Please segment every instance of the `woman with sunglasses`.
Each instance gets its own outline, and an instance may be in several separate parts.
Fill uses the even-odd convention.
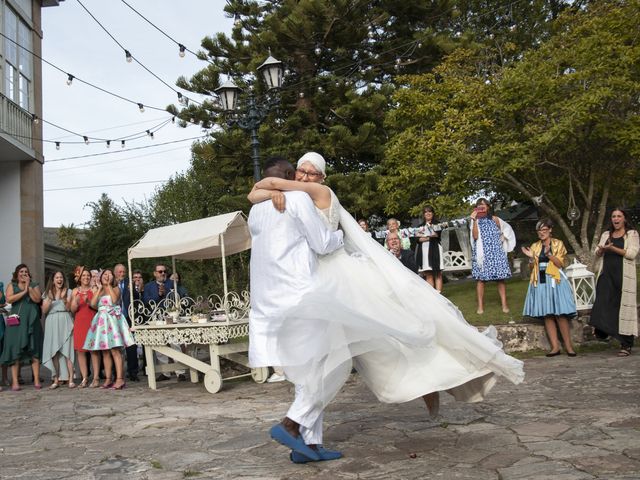
[[[528,247],[522,247],[522,252],[529,258],[532,265],[529,285],[522,315],[544,319],[545,329],[551,345],[551,351],[545,356],[549,357],[558,356],[561,352],[557,329],[559,328],[565,348],[566,354],[570,357],[576,356],[571,340],[569,319],[577,315],[576,307],[572,291],[566,276],[562,270],[567,253],[566,249],[562,241],[552,237],[553,224],[550,219],[542,219],[535,225],[539,240]]]

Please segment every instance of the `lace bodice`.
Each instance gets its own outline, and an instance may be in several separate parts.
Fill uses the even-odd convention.
[[[340,205],[339,201],[336,196],[332,190],[330,190],[331,198],[331,203],[329,207],[324,209],[320,209],[316,207],[316,209],[320,214],[321,217],[331,231],[336,231],[338,228],[340,216]]]

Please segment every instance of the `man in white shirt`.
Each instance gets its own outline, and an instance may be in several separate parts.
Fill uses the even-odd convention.
[[[327,254],[341,247],[343,243],[341,231],[331,232],[317,213],[309,196],[303,192],[285,192],[287,210],[281,213],[275,209],[271,202],[264,202],[254,205],[250,212],[248,222],[252,238],[252,247],[250,269],[251,296],[249,359],[252,368],[283,364],[272,347],[273,337],[285,310],[297,304],[310,287],[317,265],[317,255]],[[270,429],[271,437],[292,449],[291,459],[295,462],[326,460],[340,458],[341,453],[322,449],[322,419],[323,407],[320,402],[308,395],[301,386],[296,385],[295,399],[284,420]],[[272,159],[265,164],[265,175],[293,180],[294,168],[283,159]]]

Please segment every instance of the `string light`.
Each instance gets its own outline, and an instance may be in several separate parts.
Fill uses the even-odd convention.
[[[122,140],[121,143],[121,148],[125,148],[125,140]]]
[[[60,150],[60,143],[61,142],[57,141],[56,140],[55,145],[56,150]]]
[[[32,120],[35,125],[39,124],[39,119],[37,115],[35,114],[32,115]]]
[[[112,141],[108,140],[106,142],[106,148],[110,148],[111,142]]]
[[[144,113],[145,111],[144,105],[141,103],[137,103],[138,107],[140,111],[140,113]]]
[[[66,83],[69,86],[71,86],[74,78],[75,78],[72,74],[68,74],[68,77]]]
[[[125,50],[125,57],[127,62],[130,63],[132,62],[133,58],[131,54],[128,50]]]
[[[186,54],[185,51],[186,51],[186,47],[182,44],[179,44],[179,56],[180,58],[184,58]]]
[[[89,138],[87,136],[83,136],[84,143],[87,145],[89,145]]]

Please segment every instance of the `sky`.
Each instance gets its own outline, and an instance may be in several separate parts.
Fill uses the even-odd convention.
[[[202,129],[192,125],[185,128],[169,123],[154,134],[154,139],[147,137],[126,142],[124,151],[119,141],[106,148],[106,141],[84,143],[82,138],[53,127],[44,122],[44,140],[81,142],[77,145],[61,143],[59,151],[53,143],[44,143],[44,223],[47,228],[72,224],[82,227],[91,217],[91,209],[87,205],[105,193],[118,204],[146,201],[162,183],[142,183],[166,180],[189,167],[191,140],[163,145],[158,144],[205,135]],[[58,7],[42,8],[43,58],[78,78],[142,104],[164,108],[171,103],[177,103],[177,95],[137,64],[126,62],[124,52],[75,0],[65,0]],[[79,134],[107,139],[142,133],[172,118],[168,113],[146,108],[142,114],[137,106],[118,99],[74,80],[68,87],[66,75],[43,63],[43,119]],[[183,58],[178,57],[178,46],[155,29],[119,0],[81,0],[86,7],[124,48],[156,75],[176,89],[196,100],[204,97],[175,88],[175,80],[182,75],[189,78],[207,64],[189,53]],[[129,4],[167,34],[193,51],[199,51],[202,38],[221,32],[231,32],[232,20],[224,16],[224,0],[126,0]],[[100,155],[74,159],[68,158],[94,154]],[[130,148],[149,147],[141,149],[125,151]]]

